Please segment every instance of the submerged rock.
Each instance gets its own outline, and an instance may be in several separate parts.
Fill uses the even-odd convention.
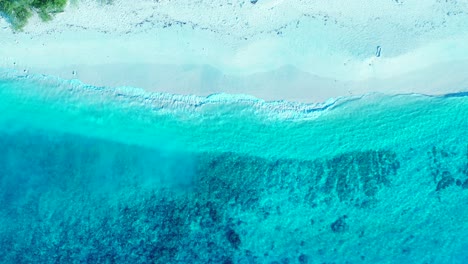
[[[348,224],[345,222],[346,216],[343,216],[338,219],[330,225],[331,228],[334,233],[341,233],[347,231],[349,228]]]
[[[455,179],[451,176],[444,176],[438,183],[436,189],[436,191],[439,191],[448,187],[454,184],[455,184]]]
[[[241,241],[240,237],[233,229],[229,229],[226,233],[226,237],[227,239],[230,243],[235,249],[238,249],[241,243]]]

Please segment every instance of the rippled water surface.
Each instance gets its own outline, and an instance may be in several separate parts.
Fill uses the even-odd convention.
[[[468,140],[468,98],[462,94],[435,97],[415,94],[387,96],[378,94],[332,100],[322,104],[302,104],[278,101],[268,102],[246,96],[214,95],[207,97],[150,94],[131,88],[108,89],[37,76],[8,78],[0,80],[0,261],[7,263],[33,262],[84,263],[340,263],[468,263]]]

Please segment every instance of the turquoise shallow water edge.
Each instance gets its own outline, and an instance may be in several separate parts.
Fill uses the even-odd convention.
[[[287,102],[267,102],[247,96],[214,95],[207,97],[149,94],[133,88],[108,88],[87,86],[75,81],[65,81],[45,76],[11,76],[0,79],[0,227],[0,262],[8,263],[335,263],[468,263],[468,169],[468,97],[461,93],[444,96],[371,94],[360,97],[331,100],[322,104],[302,104]]]

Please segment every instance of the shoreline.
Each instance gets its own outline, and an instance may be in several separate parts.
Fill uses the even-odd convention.
[[[396,93],[392,94],[379,92],[370,92],[357,95],[330,97],[323,101],[317,102],[304,102],[285,99],[280,99],[268,100],[248,94],[242,93],[212,93],[204,95],[151,91],[139,87],[127,86],[96,86],[85,83],[78,79],[64,79],[53,75],[39,74],[26,74],[13,70],[0,69],[0,81],[13,82],[21,82],[28,87],[32,84],[41,88],[50,87],[50,90],[39,91],[37,95],[42,96],[41,94],[54,97],[55,95],[60,96],[63,91],[72,92],[74,97],[76,93],[80,93],[84,96],[101,95],[96,99],[105,101],[108,99],[113,102],[112,96],[126,103],[134,104],[139,102],[142,106],[151,108],[172,110],[193,111],[206,105],[216,105],[231,104],[246,105],[255,109],[261,109],[275,112],[284,117],[294,117],[294,114],[303,114],[295,117],[300,118],[314,117],[314,113],[332,109],[346,103],[367,98],[371,98],[379,100],[382,98],[409,97],[432,98],[449,98],[468,97],[468,92],[463,91],[433,94],[415,93],[410,92],[406,93]],[[37,93],[31,90],[33,96]]]
[[[301,15],[283,3],[264,2],[240,7],[221,7],[209,10],[198,10],[193,14],[180,7],[146,1],[135,3],[125,0],[116,1],[110,6],[87,0],[70,6],[50,22],[43,23],[35,16],[22,32],[12,33],[5,21],[0,19],[0,68],[11,69],[30,74],[43,74],[56,76],[63,79],[77,79],[89,85],[110,87],[127,86],[142,88],[150,92],[206,96],[214,93],[247,94],[269,101],[280,100],[315,103],[342,96],[357,96],[374,92],[389,94],[414,93],[436,95],[468,91],[468,81],[464,69],[468,68],[468,54],[462,52],[468,49],[468,30],[459,30],[468,17],[454,18],[450,28],[436,28],[427,32],[421,31],[415,37],[386,42],[382,41],[403,33],[391,28],[384,34],[375,31],[376,25],[365,26],[360,35],[382,35],[380,40],[354,40],[354,33],[347,36],[338,36],[333,30],[342,33],[361,22],[350,19],[351,14],[336,15],[337,24],[320,24],[321,20]],[[223,23],[204,16],[216,11],[225,16]],[[402,26],[412,28],[409,12],[402,14]],[[257,25],[241,25],[235,17],[240,17]],[[325,5],[317,9],[332,14],[335,10]],[[280,22],[286,25],[279,34],[275,29]],[[230,26],[243,28],[245,32],[237,31],[230,32]],[[395,10],[395,5],[389,4],[382,12]],[[372,18],[372,14],[362,13],[362,20]],[[293,19],[299,19],[295,27],[288,26]],[[279,20],[270,25],[272,14]],[[279,17],[280,10],[290,10]],[[311,40],[306,33],[317,37]],[[318,10],[310,9],[311,15]]]

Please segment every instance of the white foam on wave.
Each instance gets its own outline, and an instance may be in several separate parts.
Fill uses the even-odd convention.
[[[313,118],[319,116],[321,112],[329,110],[343,102],[355,100],[362,96],[331,98],[324,102],[316,103],[307,103],[293,102],[284,100],[268,101],[246,94],[232,94],[222,93],[205,96],[149,92],[143,89],[128,86],[111,88],[112,87],[99,87],[85,84],[78,80],[64,80],[56,76],[38,75],[26,75],[10,70],[0,70],[0,80],[16,82],[25,82],[26,91],[21,91],[23,96],[43,96],[47,98],[46,100],[58,100],[62,99],[64,103],[70,102],[69,98],[73,97],[75,101],[82,101],[85,103],[102,102],[110,104],[119,104],[123,107],[129,106],[137,106],[165,113],[173,114],[190,112],[195,113],[208,114],[205,110],[207,106],[236,106],[240,109],[247,108],[253,109],[257,114],[272,118],[284,118],[288,119],[305,118]],[[214,111],[210,107],[208,111]]]
[[[269,101],[246,94],[238,94],[218,93],[205,96],[175,94],[159,92],[149,92],[141,88],[128,86],[114,87],[95,86],[86,84],[77,79],[71,80],[65,80],[59,77],[47,75],[35,74],[26,74],[8,69],[0,69],[0,80],[18,82],[23,81],[33,85],[36,89],[30,94],[33,96],[43,93],[48,95],[55,94],[78,97],[83,96],[88,100],[104,101],[108,103],[117,103],[127,102],[133,104],[140,102],[142,106],[149,107],[153,109],[165,110],[177,112],[178,110],[195,112],[200,111],[204,106],[211,105],[244,105],[248,107],[252,107],[273,114],[280,114],[279,117],[299,118],[315,117],[322,112],[336,108],[347,103],[371,97],[427,97],[433,98],[462,97],[467,96],[467,92],[450,93],[437,95],[420,93],[410,93],[388,94],[375,92],[371,92],[358,96],[342,96],[334,98],[330,98],[322,102],[314,103],[295,102],[286,100],[273,100]]]

